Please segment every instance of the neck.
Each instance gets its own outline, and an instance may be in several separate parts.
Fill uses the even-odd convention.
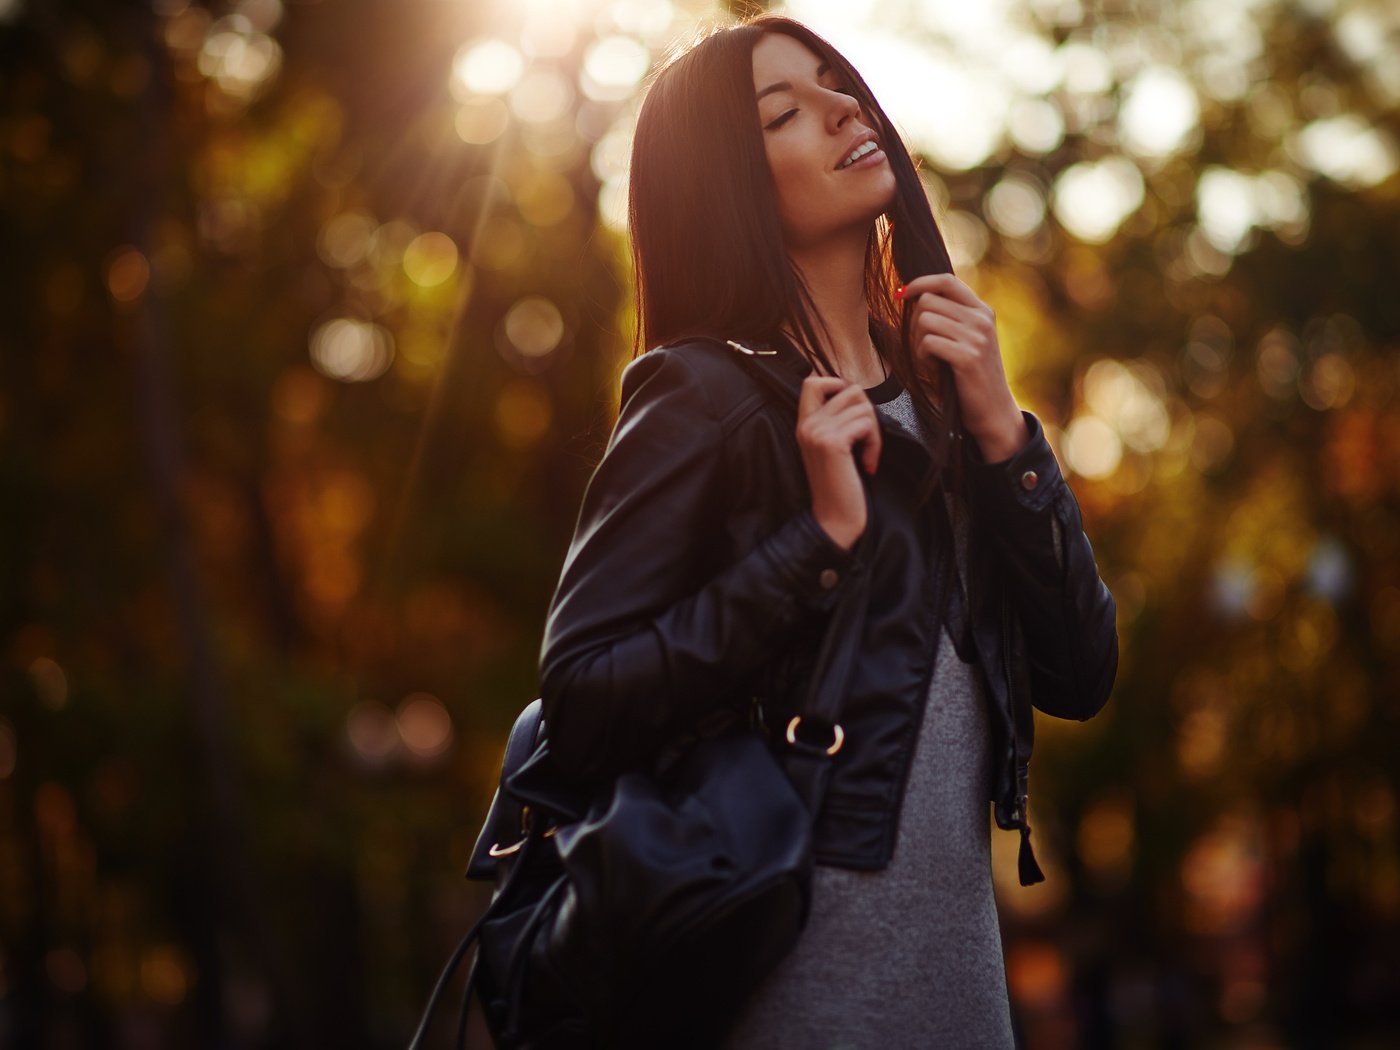
[[[865,252],[869,230],[862,230],[841,238],[835,238],[788,252],[789,256],[806,283],[817,311],[826,327],[834,344],[823,347],[840,375],[857,380],[873,378],[877,382],[884,370],[872,345],[869,332],[869,309],[865,292]]]

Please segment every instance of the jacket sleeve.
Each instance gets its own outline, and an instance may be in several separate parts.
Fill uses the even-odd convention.
[[[987,464],[971,446],[968,454],[970,490],[984,528],[991,532],[1002,563],[1010,600],[1019,617],[1029,657],[1033,706],[1052,716],[1084,720],[1098,713],[1108,700],[1117,673],[1118,649],[1115,602],[1098,572],[1093,552],[1083,529],[1081,513],[1037,418],[1024,411],[1031,439],[1006,462]]]
[[[699,370],[683,349],[662,347],[642,355],[624,369],[620,413],[603,456],[589,480],[561,576],[547,614],[540,661],[540,691],[552,756],[561,770],[585,781],[608,776],[650,755],[670,733],[700,718],[748,679],[805,617],[830,610],[852,555],[829,538],[808,509],[796,514],[760,543],[731,561],[725,523],[728,501],[724,461],[724,428],[713,412]]]

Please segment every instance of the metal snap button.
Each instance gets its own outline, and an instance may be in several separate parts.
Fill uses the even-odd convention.
[[[1021,479],[1021,483],[1024,489],[1028,491],[1033,490],[1038,484],[1038,476],[1035,471],[1029,470],[1022,474]]]
[[[829,567],[822,570],[819,576],[819,584],[824,589],[829,590],[835,586],[839,579],[839,573],[834,569]]]

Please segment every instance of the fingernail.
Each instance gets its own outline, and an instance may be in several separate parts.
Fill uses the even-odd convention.
[[[905,286],[901,284],[895,291],[895,297],[897,301],[902,301],[905,294]]]

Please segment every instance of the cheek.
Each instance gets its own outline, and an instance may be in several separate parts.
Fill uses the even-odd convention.
[[[814,193],[816,181],[812,176],[810,163],[791,151],[776,150],[769,153],[769,161],[779,201],[787,208],[800,207],[803,201]]]

